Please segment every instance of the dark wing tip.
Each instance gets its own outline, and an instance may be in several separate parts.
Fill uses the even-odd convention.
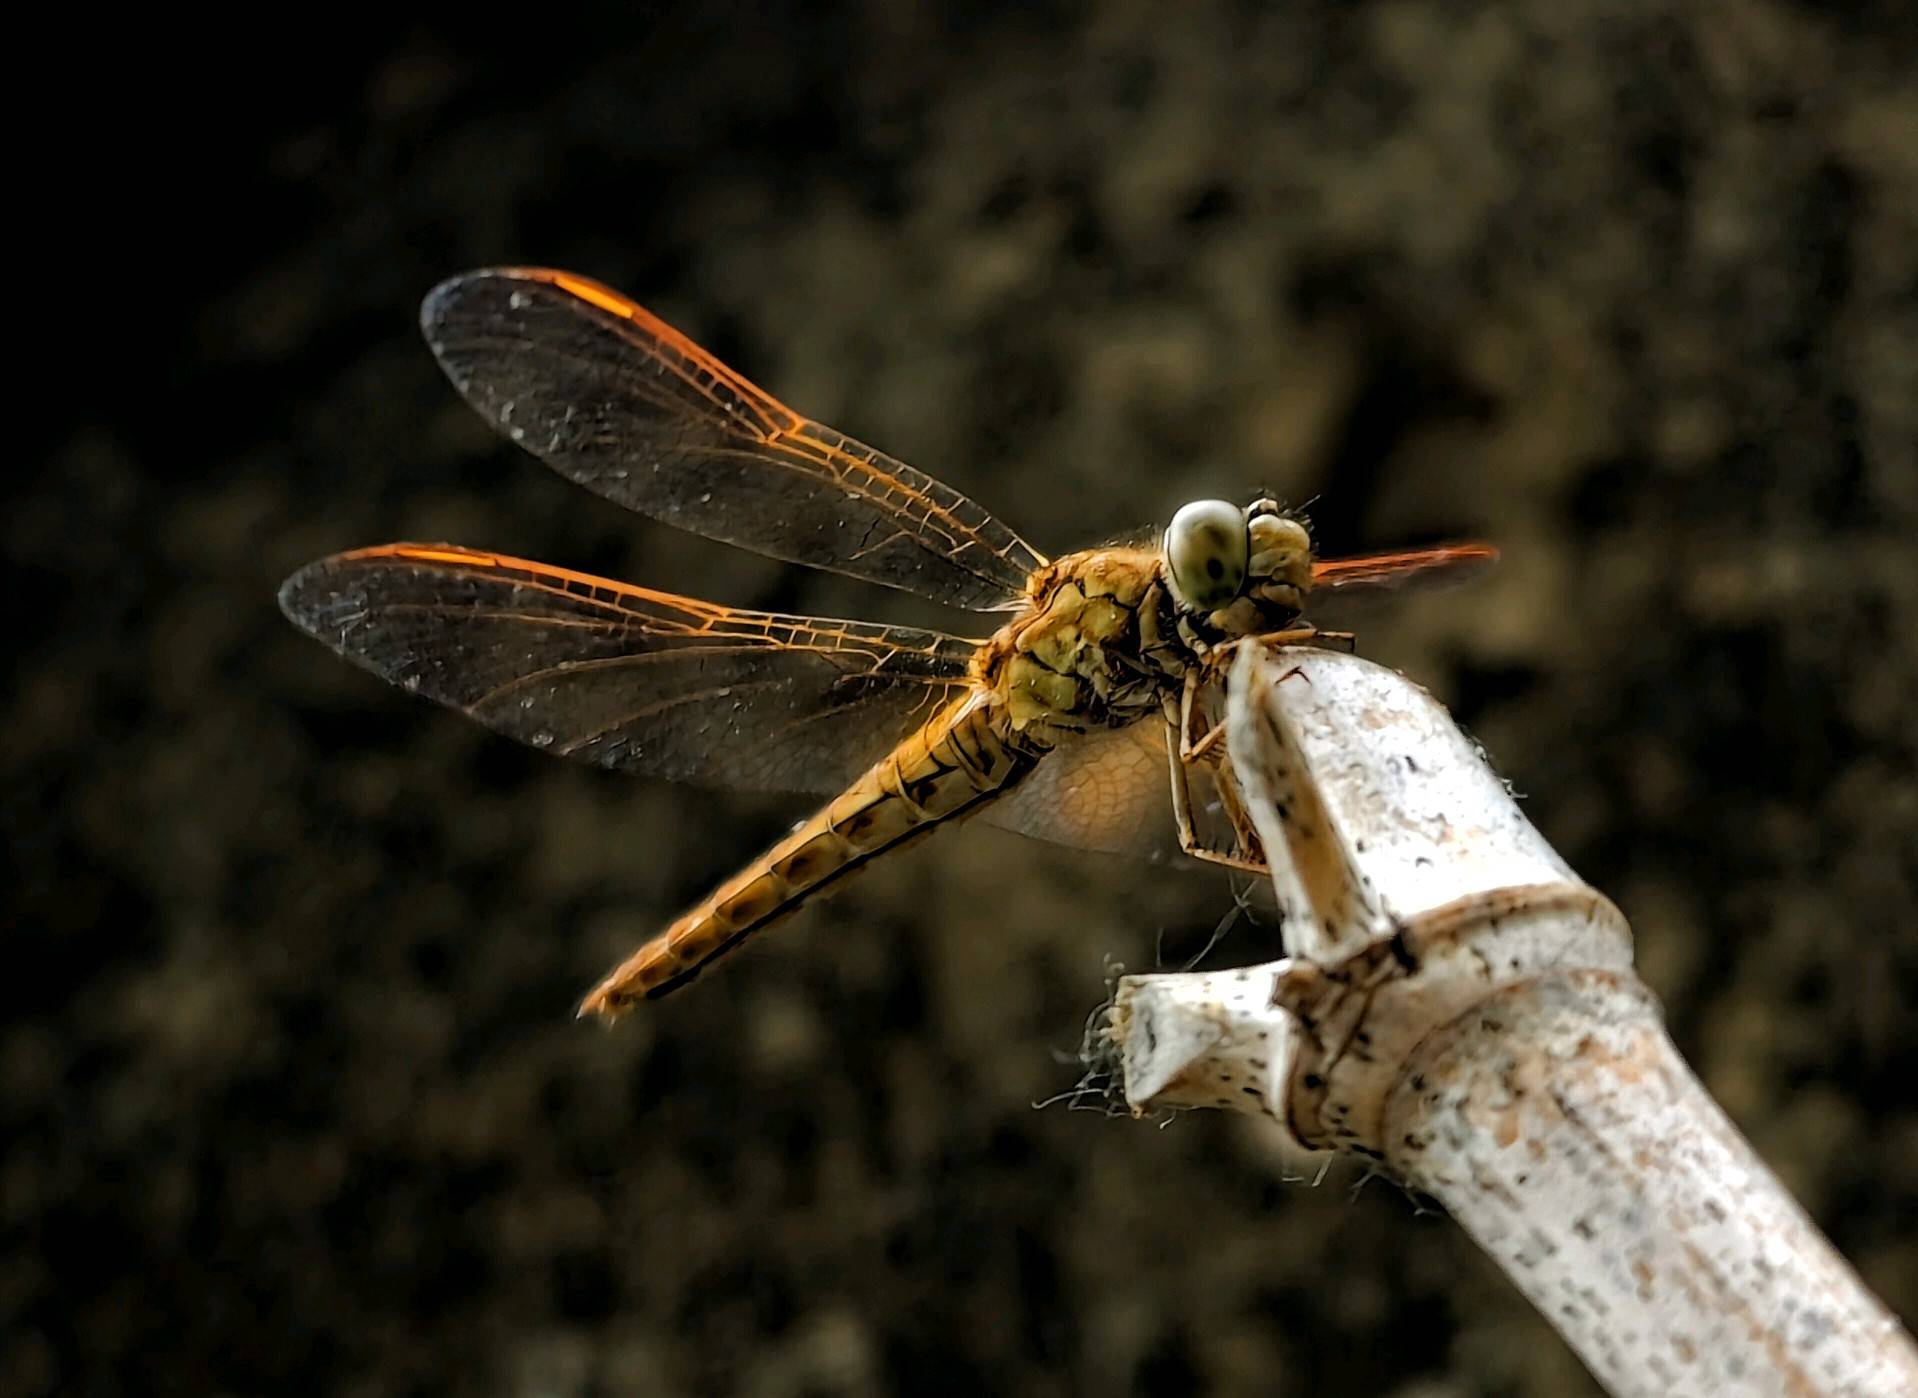
[[[405,562],[409,550],[424,550],[449,554],[460,551],[449,545],[391,544],[347,551],[320,558],[295,571],[282,582],[277,595],[281,611],[294,626],[342,654],[349,654],[344,635],[366,615],[374,572],[382,565]]]
[[[477,311],[484,312],[497,308],[487,303],[489,295],[497,301],[501,289],[509,284],[523,284],[539,280],[537,269],[498,267],[477,269],[452,276],[435,285],[421,303],[419,319],[422,335],[437,356],[441,357],[451,328]]]
[[[279,607],[290,622],[302,632],[337,653],[364,666],[368,664],[349,644],[349,637],[368,616],[367,578],[356,567],[353,554],[338,554],[319,559],[296,571],[283,582],[278,594]]]
[[[322,620],[320,614],[336,592],[321,585],[321,580],[332,572],[335,559],[331,557],[313,561],[285,578],[278,591],[277,599],[280,610],[290,622],[310,636],[320,637]]]
[[[503,269],[479,269],[450,277],[435,285],[421,303],[419,320],[422,334],[436,355],[440,354],[449,326],[460,318],[462,312],[470,308],[476,292],[481,292],[500,278]]]
[[[496,266],[471,270],[446,278],[433,287],[422,300],[419,319],[422,332],[429,344],[437,348],[449,323],[465,312],[470,312],[478,301],[490,293],[495,296],[505,289],[510,297],[511,290],[532,287],[552,288],[569,275],[549,268],[534,266]],[[584,278],[570,278],[583,283]]]

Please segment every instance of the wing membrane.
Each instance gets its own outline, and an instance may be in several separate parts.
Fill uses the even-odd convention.
[[[1498,550],[1483,543],[1466,543],[1317,560],[1313,564],[1313,586],[1315,590],[1336,590],[1397,587],[1429,575],[1446,573],[1462,579],[1497,562]]]
[[[455,278],[434,289],[422,308],[423,333],[456,387],[494,426],[568,478],[628,508],[698,534],[780,559],[860,577],[975,611],[1013,606],[1043,557],[973,501],[921,472],[785,407],[629,299],[584,278],[545,269],[496,269]]]
[[[1165,723],[1150,718],[1122,728],[1096,730],[1069,738],[1041,761],[1019,785],[984,808],[981,820],[1033,837],[1068,846],[1162,861],[1181,853],[1169,797]]]
[[[917,629],[738,610],[508,557],[448,546],[393,544],[335,555],[295,573],[281,590],[281,607],[298,626],[363,667],[533,746],[609,767],[713,785],[815,793],[836,792],[967,681],[967,664],[976,643]]]

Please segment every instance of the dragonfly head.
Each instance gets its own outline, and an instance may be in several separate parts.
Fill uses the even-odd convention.
[[[1223,500],[1194,501],[1180,508],[1168,526],[1162,546],[1167,576],[1175,599],[1184,610],[1206,617],[1218,628],[1234,635],[1282,626],[1298,615],[1311,582],[1312,554],[1310,537],[1302,523],[1283,512],[1275,500],[1260,499],[1243,508]]]

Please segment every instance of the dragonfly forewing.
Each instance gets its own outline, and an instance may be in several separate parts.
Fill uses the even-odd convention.
[[[905,589],[971,611],[1016,607],[1029,577],[1047,560],[968,497],[918,470],[786,407],[635,303],[606,287],[568,273],[529,268],[479,271],[444,283],[428,297],[421,315],[425,336],[453,383],[492,425],[577,483],[637,512],[693,532],[780,559]]]
[[[281,605],[296,624],[346,657],[405,688],[458,709],[495,730],[542,749],[609,767],[720,786],[824,794],[838,791],[968,685],[967,667],[977,643],[933,631],[750,611],[668,594],[519,559],[452,546],[395,544],[337,555],[300,570],[283,587]]]

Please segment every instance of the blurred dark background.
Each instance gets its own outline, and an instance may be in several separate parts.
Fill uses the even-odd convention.
[[[1363,647],[1435,688],[1484,742],[1564,855],[1626,908],[1682,1049],[1801,1201],[1907,1323],[1918,1309],[1918,795],[1912,697],[1918,674],[1918,43],[1893,3],[1162,6],[924,6],[547,9],[502,26],[470,12],[284,15],[285,32],[76,32],[93,62],[22,141],[15,222],[36,249],[15,277],[17,451],[0,520],[11,628],[0,740],[7,972],[0,987],[0,1389],[8,1393],[1552,1394],[1590,1391],[1579,1365],[1451,1223],[1344,1169],[1306,1189],[1250,1124],[1194,1115],[1161,1128],[1032,1104],[1074,1084],[1080,1028],[1112,972],[1191,956],[1232,904],[1225,879],[1147,871],[969,826],[903,856],[610,1036],[570,1017],[596,975],[771,837],[793,806],[575,770],[387,689],[293,632],[273,606],[280,577],[322,552],[396,538],[461,541],[745,604],[922,619],[881,592],[780,568],[625,517],[498,442],[440,378],[413,325],[419,296],[445,274],[498,261],[552,262],[624,287],[796,405],[950,480],[1052,551],[1152,523],[1197,493],[1306,498],[1327,552],[1480,534],[1506,550],[1490,578],[1368,617]],[[1271,930],[1240,922],[1213,962],[1270,957]]]

